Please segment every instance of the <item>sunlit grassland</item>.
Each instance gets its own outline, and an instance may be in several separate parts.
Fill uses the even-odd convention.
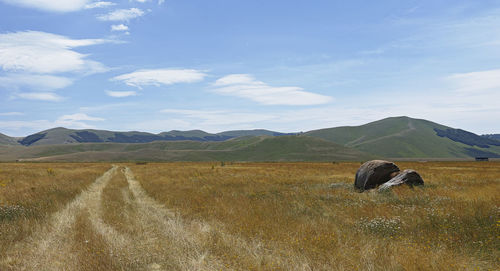
[[[499,270],[500,253],[500,162],[397,162],[401,169],[413,168],[425,179],[425,186],[415,188],[399,187],[383,193],[372,191],[357,193],[353,188],[354,175],[361,163],[155,163],[121,164],[98,198],[90,200],[78,214],[66,241],[80,270],[142,270],[150,268],[155,261],[168,270],[183,270],[197,265],[179,265],[178,262],[192,264],[190,256],[197,254],[206,255],[205,261],[213,261],[211,266],[199,261],[200,271],[217,266],[232,270]],[[17,261],[6,257],[13,257],[16,245],[23,242],[47,222],[49,215],[60,210],[112,166],[105,163],[0,163],[0,267]],[[170,218],[160,217],[166,214],[143,198],[135,198],[132,187],[124,175],[126,165],[147,194],[176,215]],[[122,249],[115,236],[131,237]],[[162,227],[170,227],[167,233],[161,231]]]
[[[0,259],[15,244],[27,238],[39,225],[43,224],[48,215],[60,209],[105,171],[110,168],[110,165],[102,164],[83,164],[65,163],[61,164],[35,163],[30,164],[16,163],[0,163]]]
[[[250,242],[258,240],[268,249],[287,257],[304,256],[311,269],[386,270],[498,270],[500,253],[500,163],[450,162],[438,162],[418,163],[403,162],[398,164],[402,169],[411,168],[419,171],[427,184],[422,188],[399,187],[387,193],[368,192],[356,193],[352,187],[354,174],[361,163],[224,163],[179,163],[132,165],[132,170],[146,191],[156,199],[187,219],[206,221]],[[256,264],[240,255],[234,255],[230,248],[214,246],[212,252],[222,257],[231,258],[233,269],[267,269],[284,268],[278,260]]]

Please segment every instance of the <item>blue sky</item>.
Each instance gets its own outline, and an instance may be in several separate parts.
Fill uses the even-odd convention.
[[[213,132],[228,130],[262,128],[286,132],[292,132],[345,125],[357,125],[387,117],[404,115],[426,119],[477,133],[500,133],[500,3],[496,1],[325,1],[312,1],[156,0],[0,0],[0,132],[12,136],[23,136],[42,130],[60,126],[79,129],[90,128],[125,131],[134,130],[153,132],[198,129]]]

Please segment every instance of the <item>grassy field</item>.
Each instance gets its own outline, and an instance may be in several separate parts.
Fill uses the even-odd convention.
[[[427,182],[423,188],[400,187],[385,193],[370,192],[356,193],[352,186],[354,175],[360,163],[208,163],[195,163],[106,164],[26,164],[20,163],[0,164],[0,270],[242,270],[498,270],[500,266],[500,163],[450,162],[399,162],[398,167],[416,169]]]

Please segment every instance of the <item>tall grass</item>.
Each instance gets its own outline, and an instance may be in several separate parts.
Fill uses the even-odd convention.
[[[101,182],[97,188],[88,192],[75,212],[75,222],[69,227],[65,246],[74,258],[74,265],[66,268],[84,270],[313,270],[500,270],[500,163],[449,162],[397,163],[401,169],[411,168],[417,170],[425,180],[425,187],[397,187],[383,193],[372,191],[357,193],[353,188],[354,174],[361,163],[223,163],[169,163],[123,164],[119,170],[110,171],[109,182]],[[100,175],[110,168],[110,164],[29,164],[0,164],[0,271],[16,265],[24,255],[10,253],[47,222],[49,215],[62,209]]]
[[[40,163],[32,164],[10,163],[0,163],[0,260],[4,257],[6,252],[15,244],[27,238],[39,225],[43,224],[48,215],[60,209],[105,171],[111,165],[99,164],[50,164]]]
[[[498,270],[500,225],[500,163],[468,163],[434,162],[430,163],[398,163],[401,168],[413,168],[421,174],[426,182],[426,187],[419,188],[398,187],[387,193],[370,192],[359,194],[352,189],[353,176],[360,163],[236,163],[222,167],[218,164],[198,163],[150,164],[146,167],[132,166],[137,178],[148,193],[168,207],[174,209],[188,219],[208,221],[213,224],[222,224],[225,230],[248,241],[259,240],[269,249],[291,256],[304,255],[312,269],[335,270],[444,270],[451,269],[474,270]],[[249,260],[243,255],[234,255],[235,269],[247,269]],[[250,266],[264,269],[273,269],[272,263]],[[231,254],[229,250],[221,253]]]

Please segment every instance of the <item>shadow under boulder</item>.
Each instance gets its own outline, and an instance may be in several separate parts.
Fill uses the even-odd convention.
[[[365,190],[373,189],[379,187],[378,191],[383,191],[388,189],[391,187],[406,184],[410,186],[417,185],[423,185],[424,182],[420,175],[414,170],[405,170],[401,172],[398,166],[391,162],[382,160],[374,160],[363,163],[356,173],[354,186],[359,192],[363,192]]]

